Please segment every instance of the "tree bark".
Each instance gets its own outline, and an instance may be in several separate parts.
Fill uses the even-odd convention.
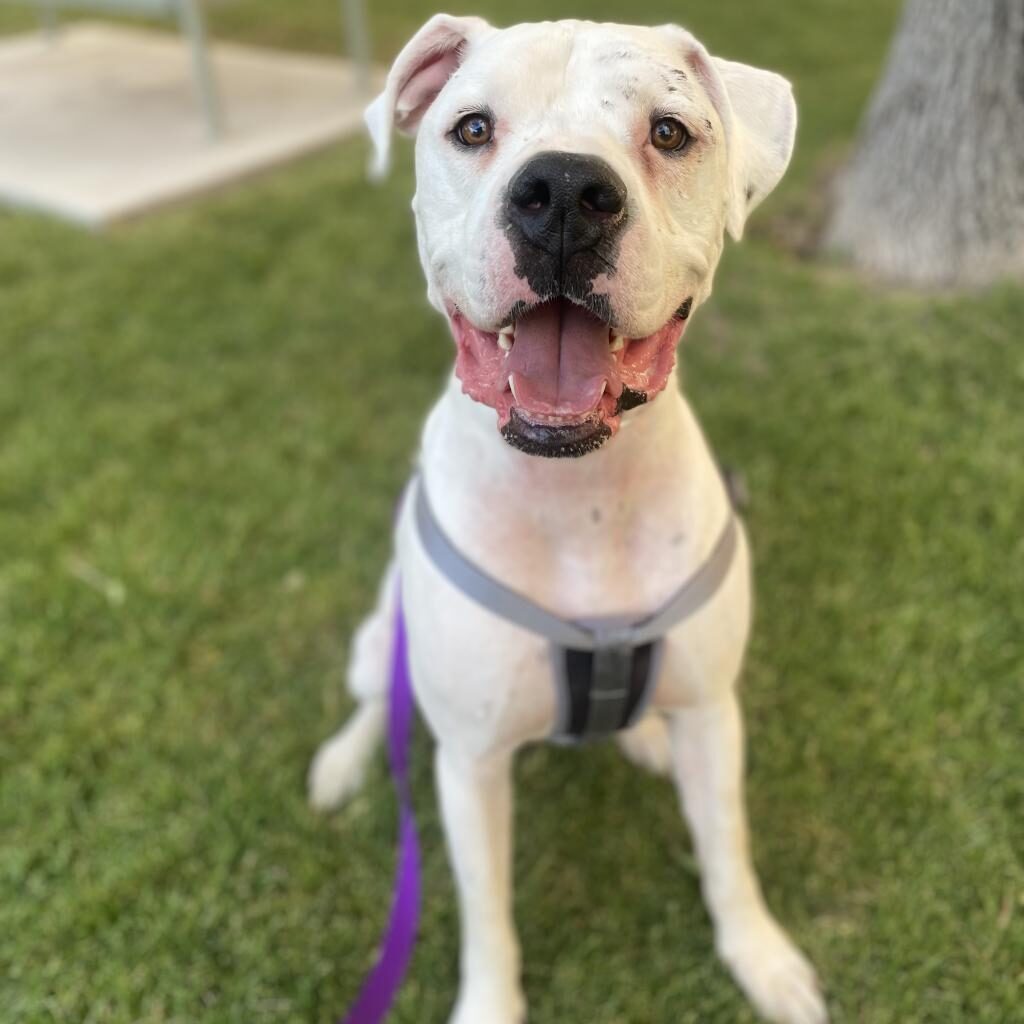
[[[982,285],[1006,276],[1024,277],[1024,0],[908,0],[882,79],[868,110],[854,158],[838,182],[835,210],[825,235],[825,246],[848,253],[857,265],[884,278],[925,286]]]

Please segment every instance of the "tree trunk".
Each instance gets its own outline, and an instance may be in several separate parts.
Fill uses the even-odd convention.
[[[1024,277],[1024,0],[908,0],[882,79],[870,106],[854,158],[838,183],[837,203],[825,237],[826,246],[848,253],[857,265],[878,276],[924,286],[981,285],[1006,276]]]

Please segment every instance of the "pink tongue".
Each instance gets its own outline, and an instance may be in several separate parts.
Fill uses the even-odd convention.
[[[613,397],[617,397],[621,390],[616,359],[610,351],[608,327],[591,314],[566,300],[557,300],[544,303],[517,322],[514,344],[506,362],[506,370],[515,377],[516,404],[529,412],[565,415],[584,415],[597,407],[606,383]]]

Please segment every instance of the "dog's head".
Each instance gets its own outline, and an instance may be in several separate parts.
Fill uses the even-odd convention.
[[[623,411],[652,399],[667,383],[687,320],[708,296],[726,231],[739,238],[747,215],[777,184],[791,156],[797,115],[789,82],[775,74],[712,57],[692,35],[677,26],[646,28],[568,21],[496,29],[479,19],[435,15],[406,46],[390,71],[385,91],[366,111],[380,173],[387,167],[392,129],[416,135],[417,194],[413,203],[430,301],[448,317],[458,347],[456,370],[468,395],[496,409],[499,427],[510,444],[537,455],[578,455],[594,449],[617,430]]]

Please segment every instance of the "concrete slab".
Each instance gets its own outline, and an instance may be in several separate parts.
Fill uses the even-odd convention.
[[[90,226],[100,226],[226,183],[324,145],[360,127],[366,97],[358,95],[355,68],[346,61],[217,43],[211,51],[227,127],[222,140],[209,140],[192,78],[190,50],[181,35],[103,24],[79,23],[64,28],[52,44],[39,35],[0,39],[0,202],[47,211]]]

